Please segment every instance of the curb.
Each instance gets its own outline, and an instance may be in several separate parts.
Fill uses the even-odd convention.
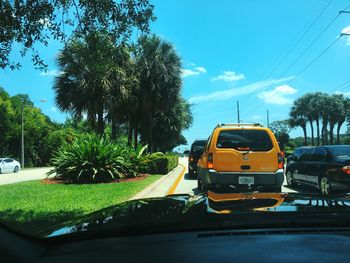
[[[133,200],[145,198],[145,196],[149,195],[151,193],[164,181],[175,172],[176,172],[177,169],[183,166],[179,165],[178,165],[171,171],[165,175],[164,174],[161,178],[154,182],[128,200]]]

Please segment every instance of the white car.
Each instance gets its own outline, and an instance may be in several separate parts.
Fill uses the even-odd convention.
[[[20,166],[21,167],[19,162],[13,159],[9,158],[0,158],[0,174],[3,173],[9,173],[13,172],[16,173],[20,170]]]

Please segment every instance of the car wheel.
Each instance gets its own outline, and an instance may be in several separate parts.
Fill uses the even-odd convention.
[[[293,176],[293,173],[291,171],[287,171],[286,176],[287,185],[290,186],[294,186],[295,184]]]
[[[189,168],[188,172],[188,176],[191,178],[195,177],[194,176],[194,171],[193,170]]]
[[[329,179],[325,176],[321,176],[319,180],[319,189],[321,194],[326,195],[330,195],[332,191],[331,185]]]
[[[0,170],[0,174],[2,174],[1,168]]]
[[[19,171],[19,167],[17,165],[14,169],[14,173],[17,173]]]
[[[204,186],[199,178],[197,181],[197,186],[198,190],[202,192],[206,192],[207,191],[207,187],[205,187],[205,184]]]

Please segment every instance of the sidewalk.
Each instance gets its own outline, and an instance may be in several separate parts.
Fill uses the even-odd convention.
[[[180,174],[184,171],[184,167],[180,165],[177,166],[177,167],[166,175],[165,175],[161,178],[147,187],[143,190],[135,195],[130,200],[142,199],[143,198],[162,197],[166,196],[168,191],[173,185],[178,178]]]

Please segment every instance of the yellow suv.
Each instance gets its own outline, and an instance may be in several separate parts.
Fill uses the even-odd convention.
[[[244,191],[257,190],[261,190],[269,192],[280,192],[284,179],[284,168],[283,157],[277,141],[274,135],[270,129],[264,127],[260,124],[219,124],[213,131],[207,141],[204,152],[198,162],[198,188],[204,191],[222,187],[229,187]]]

